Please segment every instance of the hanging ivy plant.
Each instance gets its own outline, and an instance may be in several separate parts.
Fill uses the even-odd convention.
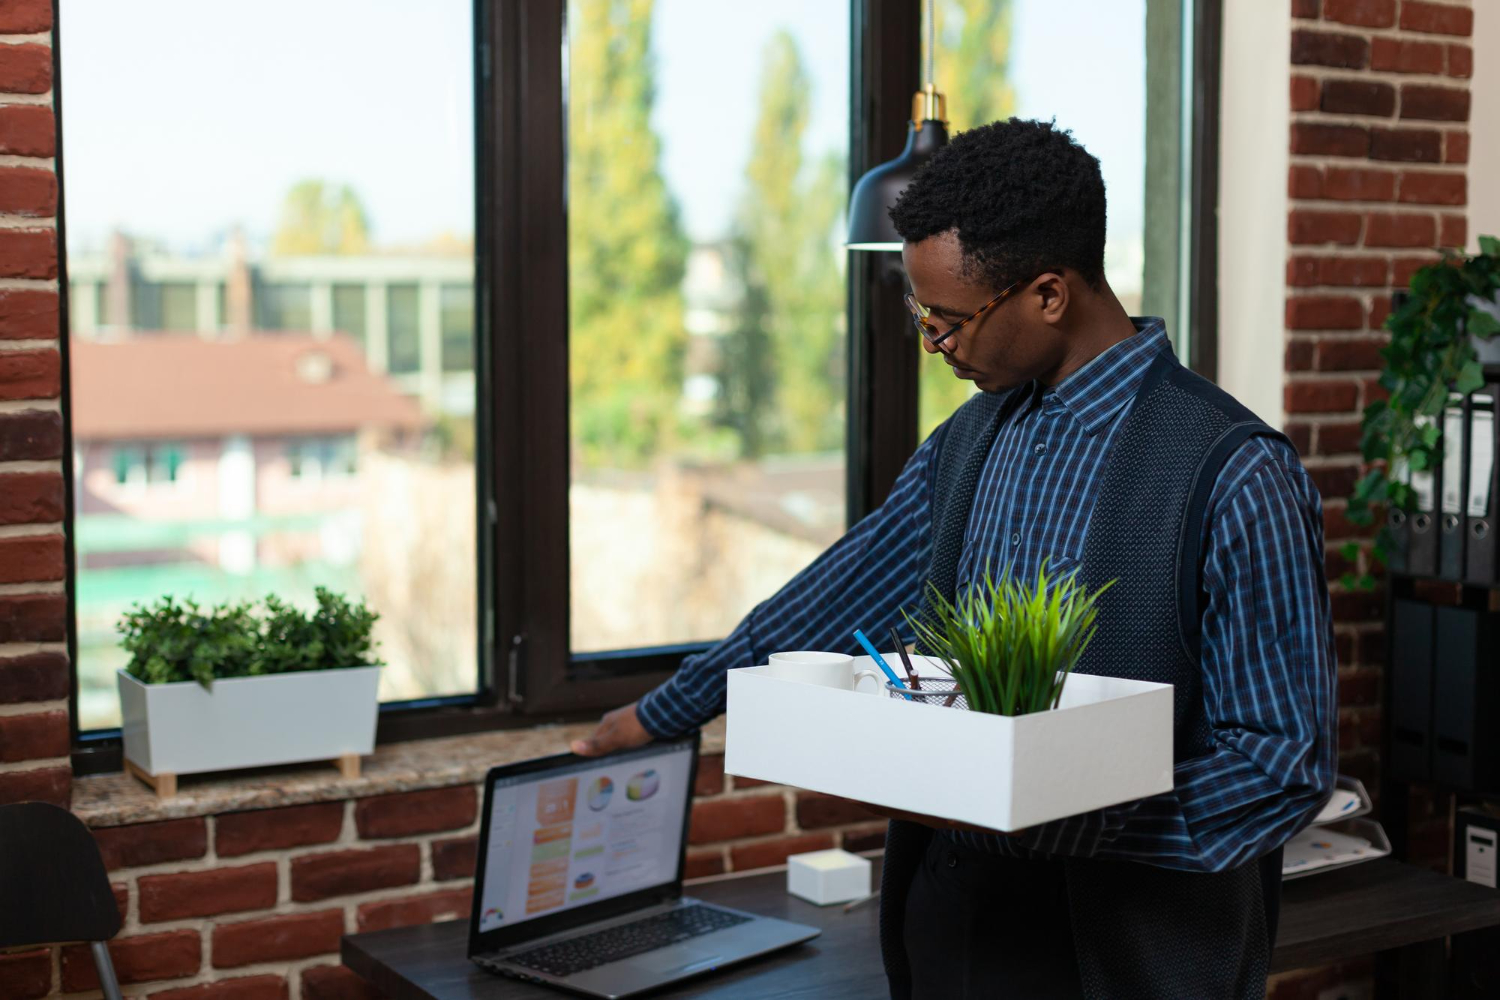
[[[1392,339],[1380,353],[1386,363],[1378,382],[1390,395],[1367,406],[1362,419],[1361,451],[1368,470],[1356,483],[1346,513],[1351,522],[1365,526],[1372,524],[1377,513],[1392,505],[1410,512],[1415,494],[1406,476],[1392,470],[1431,471],[1441,447],[1441,422],[1438,418],[1451,391],[1467,395],[1485,383],[1472,338],[1487,340],[1500,332],[1500,319],[1473,305],[1473,300],[1493,301],[1500,292],[1500,239],[1489,236],[1479,238],[1480,254],[1471,257],[1445,251],[1442,261],[1416,271],[1411,280],[1407,299],[1385,320]],[[1384,527],[1374,539],[1373,557],[1384,565],[1390,539]],[[1344,585],[1367,589],[1375,585],[1372,574],[1344,576]],[[1341,549],[1347,560],[1356,560],[1359,546],[1351,542]]]

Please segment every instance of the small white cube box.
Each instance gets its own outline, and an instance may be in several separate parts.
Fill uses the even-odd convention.
[[[1173,699],[1171,686],[1081,673],[1068,677],[1057,709],[1013,718],[894,699],[886,695],[799,683],[758,667],[729,670],[725,773],[823,792],[894,809],[942,817],[1007,832],[1172,790],[1173,784]],[[918,674],[940,672],[936,663],[916,656]],[[855,657],[855,670],[873,667],[870,657]]]
[[[871,864],[868,859],[837,849],[831,849],[788,856],[788,893],[818,905],[828,905],[847,902],[870,895],[872,882]]]

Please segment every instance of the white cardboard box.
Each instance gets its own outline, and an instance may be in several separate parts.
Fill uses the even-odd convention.
[[[849,902],[869,896],[872,890],[872,867],[869,859],[838,849],[832,849],[791,855],[787,858],[788,874],[788,893],[820,906]]]
[[[725,772],[785,784],[897,809],[943,817],[1003,831],[1011,831],[1168,791],[1173,787],[1173,698],[1171,685],[1079,674],[1068,677],[1058,709],[1012,718],[891,698],[884,693],[854,692],[775,678],[760,667],[729,670]],[[856,670],[874,666],[868,657],[856,657]],[[916,657],[919,676],[933,672]]]

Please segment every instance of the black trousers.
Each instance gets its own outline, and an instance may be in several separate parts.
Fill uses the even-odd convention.
[[[1055,860],[1019,860],[966,850],[941,834],[934,836],[909,890],[904,921],[904,940],[912,971],[912,1000],[962,1000],[966,998],[1076,998],[1082,995],[1062,862]]]

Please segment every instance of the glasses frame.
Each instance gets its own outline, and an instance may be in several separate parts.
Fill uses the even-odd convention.
[[[905,304],[912,316],[913,323],[919,333],[931,344],[938,347],[965,326],[970,324],[983,314],[1002,302],[1028,281],[1020,279],[1008,286],[971,314],[939,334],[936,327],[926,318],[931,315],[931,311],[917,300],[912,292],[907,292],[904,297]]]

